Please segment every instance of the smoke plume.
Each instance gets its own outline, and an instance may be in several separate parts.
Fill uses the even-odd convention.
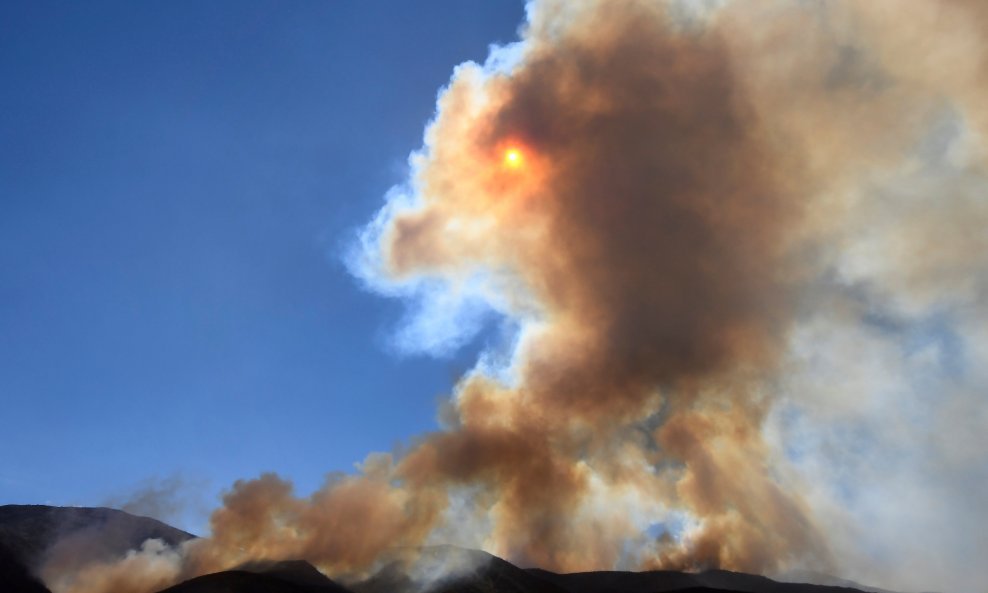
[[[730,569],[773,575],[797,568],[828,571],[890,587],[968,588],[988,577],[978,559],[988,554],[988,512],[978,494],[987,489],[988,363],[988,192],[984,143],[988,135],[988,10],[975,0],[780,1],[532,0],[518,43],[493,49],[486,64],[460,64],[441,96],[422,148],[411,156],[409,180],[393,189],[351,256],[351,268],[370,288],[409,300],[418,315],[401,331],[404,346],[433,352],[468,341],[480,310],[501,320],[510,339],[481,358],[440,412],[446,429],[423,437],[399,455],[372,454],[357,475],[335,478],[310,497],[296,497],[289,483],[273,475],[236,483],[213,516],[211,537],[186,544],[172,567],[176,579],[259,559],[305,558],[335,576],[372,572],[391,550],[449,541],[481,548],[516,562],[564,571],[618,568]],[[66,592],[109,590],[92,577],[69,582]]]

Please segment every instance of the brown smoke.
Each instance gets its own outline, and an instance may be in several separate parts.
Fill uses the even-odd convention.
[[[509,65],[462,65],[442,94],[422,152],[413,157],[412,200],[391,203],[367,237],[378,281],[400,285],[435,279],[456,290],[472,285],[500,313],[520,321],[522,330],[504,377],[479,367],[461,381],[444,414],[448,429],[424,437],[400,456],[372,455],[359,475],[335,479],[309,498],[296,497],[290,484],[273,475],[235,484],[212,519],[212,537],[186,545],[176,579],[257,559],[305,558],[336,575],[371,571],[390,548],[421,545],[456,522],[454,507],[466,507],[471,541],[509,559],[562,571],[622,566],[695,569],[714,567],[764,573],[795,567],[829,568],[833,555],[804,498],[781,473],[779,455],[765,441],[762,427],[776,399],[792,328],[814,300],[807,295],[833,259],[834,246],[847,244],[847,213],[860,213],[862,175],[895,169],[948,95],[976,129],[985,130],[985,59],[981,44],[988,14],[977,2],[908,1],[921,18],[960,28],[959,40],[932,36],[935,47],[964,67],[945,74],[906,42],[913,29],[889,27],[886,16],[899,2],[732,2],[708,14],[684,15],[681,3],[622,0],[571,2],[545,0],[530,3],[528,25]],[[643,535],[650,522],[678,513],[691,519],[681,533],[652,540]],[[507,149],[518,150],[520,163],[505,163]]]
[[[790,310],[789,264],[785,256],[788,229],[797,222],[800,211],[773,161],[773,148],[761,139],[757,118],[739,89],[724,44],[716,34],[674,34],[661,11],[639,2],[611,2],[585,8],[561,34],[541,30],[537,14],[525,63],[509,76],[494,76],[477,89],[473,77],[456,78],[443,100],[419,178],[422,206],[396,215],[383,236],[388,269],[394,275],[467,273],[478,266],[508,271],[536,306],[544,327],[518,352],[518,386],[502,387],[479,375],[464,381],[456,401],[459,423],[455,430],[435,436],[405,458],[398,469],[410,483],[482,481],[497,499],[494,550],[544,566],[566,569],[609,566],[618,558],[620,536],[588,549],[589,533],[572,519],[587,493],[588,474],[609,472],[612,442],[625,438],[630,426],[666,406],[675,417],[707,402],[701,391],[716,389],[726,413],[742,418],[740,429],[753,434],[761,415],[745,402],[747,395],[732,385],[742,373],[771,370]],[[522,171],[515,190],[511,170],[489,178],[462,175],[462,159],[497,169],[499,155],[493,148],[514,140],[533,155],[532,172]],[[686,464],[684,481],[713,453],[689,443],[693,429],[684,421],[679,431],[667,431],[652,464],[669,455]],[[713,555],[710,564],[757,571],[774,567],[772,557]],[[679,488],[683,504],[700,508],[706,493]],[[762,535],[777,525],[758,526],[744,545],[759,549]],[[727,504],[714,504],[703,513],[726,511]],[[624,476],[606,476],[611,486],[620,486]],[[790,545],[811,541],[813,536],[800,534]],[[473,230],[474,220],[487,225],[483,234]],[[798,516],[798,504],[778,495]],[[767,479],[761,472],[738,481]]]
[[[290,487],[271,476],[237,486],[214,517],[209,552],[237,550],[244,557],[305,557],[335,571],[363,570],[389,546],[419,544],[441,518],[449,487],[478,486],[477,501],[493,521],[485,544],[495,552],[526,563],[567,570],[613,567],[624,543],[644,528],[598,507],[591,490],[633,492],[710,518],[689,543],[664,546],[649,563],[771,571],[785,557],[827,557],[799,503],[772,483],[757,432],[765,406],[746,387],[772,372],[790,316],[793,274],[786,250],[790,230],[800,221],[799,201],[737,80],[726,45],[717,32],[677,31],[663,11],[645,2],[588,3],[559,20],[550,2],[535,7],[523,59],[511,72],[490,73],[465,65],[444,93],[414,180],[420,203],[393,213],[379,235],[385,275],[400,281],[433,275],[453,281],[488,271],[511,290],[502,304],[506,312],[539,320],[516,351],[511,385],[477,372],[458,385],[450,430],[425,438],[394,465],[331,485],[306,502],[290,496]],[[505,168],[501,152],[510,145],[524,154],[521,167]],[[663,414],[669,418],[658,430],[641,431],[642,423]]]

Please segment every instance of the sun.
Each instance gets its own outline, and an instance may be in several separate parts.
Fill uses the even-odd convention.
[[[504,164],[511,168],[519,168],[523,163],[523,156],[520,150],[514,148],[510,148],[504,151]]]

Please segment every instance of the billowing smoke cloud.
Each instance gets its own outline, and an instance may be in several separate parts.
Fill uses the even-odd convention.
[[[974,0],[778,1],[534,0],[519,43],[493,50],[487,64],[461,64],[443,94],[407,181],[393,190],[352,256],[352,269],[374,289],[411,300],[416,315],[401,333],[403,347],[435,352],[462,344],[485,318],[500,318],[511,337],[504,349],[486,353],[441,410],[446,429],[421,439],[399,455],[372,455],[357,475],[333,479],[309,498],[294,496],[291,485],[273,475],[236,483],[212,518],[212,537],[187,544],[173,566],[173,579],[260,559],[306,558],[334,575],[372,572],[392,549],[449,541],[479,547],[518,562],[560,570],[715,567],[772,574],[798,569],[829,571],[890,587],[962,589],[983,581],[988,544],[986,411],[988,192],[984,143],[988,133],[988,10]],[[76,592],[105,590],[93,576],[63,587]]]

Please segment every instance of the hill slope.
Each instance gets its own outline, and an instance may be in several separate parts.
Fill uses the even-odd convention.
[[[50,593],[48,589],[35,577],[29,572],[27,568],[11,550],[0,543],[0,591],[15,593]]]
[[[560,574],[540,569],[522,569],[508,562],[484,552],[441,546],[422,551],[428,573],[443,574],[443,567],[454,567],[444,572],[453,575],[428,582],[409,576],[409,572],[399,563],[393,563],[366,581],[347,584],[356,593],[663,593],[710,592],[733,593],[860,593],[859,589],[778,582],[765,577],[719,570],[711,570],[699,573],[687,573],[671,571],[632,572],[606,571]]]
[[[195,536],[151,518],[135,516],[115,509],[82,507],[57,507],[41,505],[0,505],[0,544],[4,544],[18,559],[33,567],[57,547],[78,543],[89,555],[108,558],[125,554],[128,550],[137,549],[147,539],[161,539],[170,545],[176,545]]]
[[[220,572],[194,578],[166,589],[159,593],[346,593],[350,593],[347,589],[337,584],[321,573],[309,563],[302,561],[288,561],[272,563],[253,563],[235,570]]]
[[[669,571],[633,572],[608,571],[560,574],[538,569],[524,569],[484,552],[447,546],[439,546],[411,552],[418,561],[396,560],[365,580],[339,585],[305,561],[255,562],[230,570],[201,576],[165,589],[164,593],[601,593],[862,593],[858,588],[779,582],[760,576],[716,570],[693,574]],[[32,573],[44,562],[55,563],[67,571],[87,562],[115,558],[140,547],[146,539],[159,539],[174,546],[195,536],[156,520],[134,516],[114,509],[57,507],[37,505],[0,505],[0,592],[50,593]]]
[[[766,577],[720,570],[710,570],[698,573],[687,573],[671,571],[628,572],[606,571],[564,574],[558,574],[538,569],[528,570],[559,586],[569,593],[652,593],[681,592],[689,590],[727,591],[739,593],[860,593],[858,589],[797,583],[778,582]]]
[[[0,505],[0,591],[23,592],[47,591],[36,577],[40,568],[46,564],[69,572],[89,562],[118,558],[139,547],[147,539],[160,539],[173,546],[195,536],[151,518],[134,516],[122,511],[107,508],[57,507],[41,505]]]

